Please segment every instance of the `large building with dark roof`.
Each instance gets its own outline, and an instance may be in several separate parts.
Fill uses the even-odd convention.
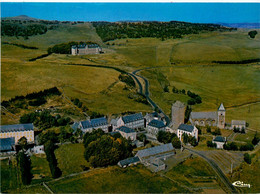
[[[92,132],[94,128],[95,129],[99,129],[99,128],[103,130],[104,132],[108,132],[108,123],[106,118],[104,117],[100,117],[102,118],[97,118],[83,121],[79,122],[79,127],[84,133],[88,132]]]
[[[75,45],[71,47],[71,54],[74,55],[83,55],[94,54],[98,54],[102,53],[102,48],[97,44],[89,44],[91,45],[86,44],[83,44],[79,45]]]
[[[190,122],[193,124],[191,125],[204,126],[215,126],[223,129],[224,127],[225,129],[225,109],[223,103],[222,105],[222,102],[217,111],[213,112],[191,112],[190,117]]]
[[[0,131],[0,138],[6,138],[13,137],[15,138],[15,142],[16,144],[21,137],[26,137],[26,138],[29,143],[33,143],[34,141],[34,127],[32,123],[27,123],[29,124],[22,124],[6,125],[2,125]]]
[[[182,136],[184,133],[188,135],[190,135],[196,138],[197,142],[198,140],[198,129],[194,126],[185,124],[181,124],[181,126],[180,124],[177,130],[177,136],[182,142]]]
[[[165,127],[166,127],[163,121],[157,120],[155,119],[150,122],[149,123],[147,126],[147,132],[155,136],[157,136],[158,132],[161,131],[165,131]]]
[[[135,130],[131,128],[125,126],[121,126],[121,127],[115,129],[115,131],[118,131],[121,135],[123,137],[127,139],[130,139],[131,141],[135,141],[136,139],[137,134]]]
[[[13,151],[14,149],[15,142],[15,138],[13,137],[10,137],[6,138],[0,138],[0,151],[2,152],[6,152]]]
[[[135,113],[137,114],[133,114],[121,117],[118,119],[117,124],[118,127],[123,126],[125,126],[133,129],[144,128],[144,119],[142,113]]]

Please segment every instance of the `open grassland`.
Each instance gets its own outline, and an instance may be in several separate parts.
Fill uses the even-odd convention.
[[[89,167],[89,163],[85,160],[84,155],[84,153],[85,149],[83,144],[63,144],[65,145],[61,145],[58,149],[55,150],[55,155],[58,161],[58,166],[61,170],[62,172],[62,176],[66,176],[66,175],[83,171],[83,168],[81,167]]]
[[[104,193],[108,192],[119,193],[146,193],[177,192],[185,192],[182,189],[169,180],[158,175],[153,174],[141,165],[137,166],[124,169],[115,166],[102,169],[96,169],[87,173],[73,177],[67,178],[59,181],[53,182],[48,184],[53,191],[59,193]]]

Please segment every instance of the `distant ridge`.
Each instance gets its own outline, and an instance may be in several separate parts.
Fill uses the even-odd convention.
[[[2,20],[17,20],[28,21],[32,20],[35,21],[39,21],[40,19],[33,18],[26,15],[18,15],[20,16],[8,17],[3,17]]]
[[[219,24],[227,27],[240,28],[256,29],[260,28],[260,23],[219,23]]]

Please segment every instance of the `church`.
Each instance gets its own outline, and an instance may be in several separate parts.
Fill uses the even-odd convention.
[[[217,111],[213,112],[191,112],[190,117],[190,119],[189,119],[192,125],[205,126],[215,126],[222,129],[225,128],[225,109],[223,104],[222,102]]]

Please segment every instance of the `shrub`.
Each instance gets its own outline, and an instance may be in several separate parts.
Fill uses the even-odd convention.
[[[245,144],[247,145],[241,145],[240,147],[240,151],[252,151],[254,148],[253,144],[249,143]]]
[[[176,136],[174,137],[173,137],[171,142],[172,142],[173,147],[177,149],[181,148],[181,142],[177,136]]]
[[[207,147],[209,147],[216,148],[217,146],[217,144],[212,142],[213,141],[207,141]]]
[[[31,168],[31,162],[29,156],[28,156],[23,152],[25,151],[20,151],[22,152],[19,152],[17,156],[17,160],[19,168],[21,175],[22,183],[25,185],[29,185],[31,182],[33,175],[32,177]]]
[[[252,140],[252,144],[255,145],[257,145],[259,141],[259,137],[257,137],[257,132]]]
[[[251,156],[247,153],[245,153],[244,156],[244,161],[249,164],[251,164]]]

